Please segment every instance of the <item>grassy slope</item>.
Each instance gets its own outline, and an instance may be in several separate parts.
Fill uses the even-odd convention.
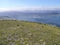
[[[41,24],[37,23],[30,22],[18,21],[12,21],[14,20],[9,21],[3,20],[5,21],[0,21],[0,45],[60,45],[60,28],[52,26],[50,26],[46,24],[43,24],[39,23]]]

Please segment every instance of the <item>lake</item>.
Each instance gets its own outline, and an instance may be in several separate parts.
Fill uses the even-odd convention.
[[[60,28],[60,14],[28,14],[30,13],[26,14],[28,13],[24,14],[19,14],[21,13],[17,14],[19,13],[15,14],[14,12],[14,14],[10,14],[6,15],[7,14],[4,15],[3,13],[3,16],[7,16],[13,18],[17,20],[21,20],[33,22],[43,23],[47,24],[51,24],[57,26],[59,26]],[[1,14],[0,16],[2,16]]]
[[[55,25],[60,27],[60,15],[59,14],[57,15],[37,15],[33,14],[35,15],[30,14],[32,15],[28,14],[25,14],[21,15],[17,15],[13,16],[14,18],[18,20],[22,20],[34,22],[39,22],[37,23],[41,22],[42,23]]]

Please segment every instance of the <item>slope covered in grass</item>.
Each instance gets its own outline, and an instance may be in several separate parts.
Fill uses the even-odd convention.
[[[52,26],[50,26],[46,24],[37,23],[31,22],[20,21],[12,20],[0,20],[0,45],[60,45],[60,28]]]

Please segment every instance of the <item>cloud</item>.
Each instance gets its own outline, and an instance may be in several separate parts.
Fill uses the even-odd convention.
[[[37,10],[51,10],[60,9],[60,8],[48,7],[18,7],[14,8],[0,8],[0,12],[7,11],[19,11],[30,10],[32,11]]]

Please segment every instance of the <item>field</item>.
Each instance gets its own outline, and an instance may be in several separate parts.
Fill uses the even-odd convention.
[[[22,21],[14,20],[0,20],[0,45],[60,45],[60,28],[55,26],[45,24],[33,22]]]

